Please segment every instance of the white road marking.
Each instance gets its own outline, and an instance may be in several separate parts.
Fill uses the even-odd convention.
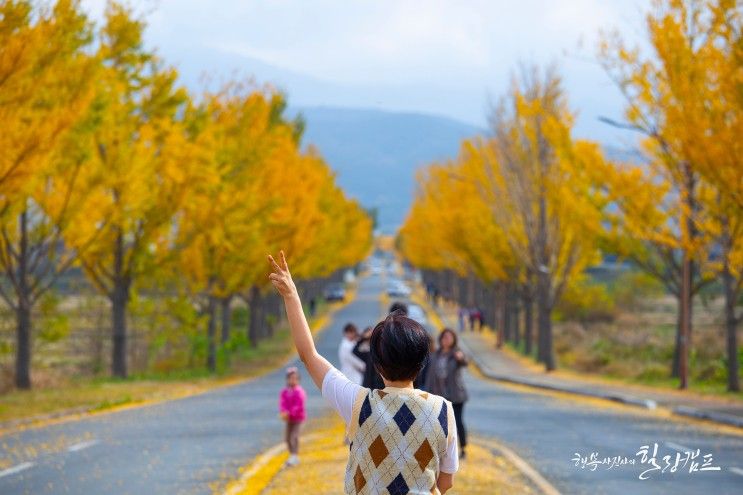
[[[738,475],[743,476],[743,469],[736,467],[730,467],[729,470]]]
[[[33,467],[36,464],[32,462],[25,462],[20,464],[19,464],[10,468],[0,471],[0,478],[18,473]]]
[[[685,453],[686,452],[693,452],[695,449],[688,448],[676,443],[672,442],[666,442],[666,445],[672,449]]]
[[[82,450],[90,447],[99,443],[99,441],[97,440],[89,440],[91,441],[86,441],[77,443],[70,446],[67,449],[68,452],[74,452]]]

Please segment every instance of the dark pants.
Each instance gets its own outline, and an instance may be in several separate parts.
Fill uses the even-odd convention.
[[[286,424],[285,440],[287,444],[287,448],[290,454],[297,454],[299,446],[299,434],[300,430],[301,422],[297,422],[287,421]]]
[[[464,449],[467,443],[466,438],[466,430],[464,425],[462,416],[463,412],[464,403],[453,403],[454,416],[455,416],[457,432],[460,448]]]

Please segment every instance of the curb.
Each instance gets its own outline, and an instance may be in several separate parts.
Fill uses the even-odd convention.
[[[610,392],[601,392],[547,383],[526,378],[517,378],[492,372],[477,353],[473,352],[471,347],[461,338],[460,345],[465,349],[479,371],[486,377],[492,380],[540,389],[560,392],[587,397],[597,398],[649,410],[665,409],[673,415],[708,421],[721,425],[730,426],[743,429],[743,417],[712,411],[704,410],[686,406],[664,407],[658,404],[655,400]],[[438,310],[433,308],[424,300],[427,312],[431,312],[442,322],[442,316]]]
[[[524,378],[516,378],[494,373],[482,362],[482,358],[474,352],[464,341],[460,339],[460,346],[466,349],[469,356],[483,375],[488,378],[497,381],[526,386],[539,389],[554,391],[607,400],[648,410],[655,410],[663,407],[654,400],[607,392],[599,392],[551,384]],[[686,406],[677,406],[666,409],[674,415],[690,418],[705,420],[719,424],[743,429],[743,417],[712,411],[708,411]]]
[[[556,488],[548,481],[533,467],[509,448],[499,442],[489,438],[487,439],[474,439],[473,443],[478,444],[490,450],[491,452],[496,451],[506,458],[534,485],[541,491],[543,495],[561,495],[558,489]]]
[[[516,378],[501,374],[493,373],[478,354],[462,339],[460,339],[460,346],[465,349],[467,354],[472,360],[480,372],[486,377],[492,380],[526,386],[539,389],[561,392],[588,397],[603,399],[648,410],[653,410],[657,409],[658,405],[654,400],[607,392],[597,392],[552,384],[545,383],[540,381],[523,378]],[[425,299],[421,301],[426,307],[427,312],[433,313],[437,317],[439,321],[443,323],[443,318],[437,309],[431,307]]]
[[[280,442],[263,451],[257,456],[244,468],[245,470],[238,479],[228,484],[222,493],[224,495],[242,495],[262,492],[279,473],[283,467],[283,465],[274,470],[269,464],[277,458],[286,453],[286,447],[284,442]],[[311,433],[302,437],[302,441],[311,441],[319,437],[319,433]],[[256,482],[251,482],[260,477],[261,479]]]
[[[743,428],[743,417],[734,416],[729,414],[712,411],[708,411],[686,406],[672,407],[671,412],[676,415],[711,421],[740,428]]]
[[[516,378],[495,373],[489,370],[478,355],[461,339],[460,344],[467,352],[482,374],[488,378],[498,381],[527,386],[534,388],[567,393],[606,400],[650,410],[657,409],[658,405],[654,400],[641,398],[608,392],[599,392],[552,384],[526,378]]]

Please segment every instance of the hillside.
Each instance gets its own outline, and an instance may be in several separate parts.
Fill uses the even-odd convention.
[[[314,144],[337,173],[340,185],[352,196],[358,199],[366,207],[377,207],[379,211],[379,226],[382,231],[393,232],[403,221],[411,203],[415,188],[415,169],[436,160],[443,160],[457,155],[461,139],[474,135],[479,131],[476,127],[444,117],[411,113],[398,113],[375,110],[328,107],[305,107],[294,110],[302,113],[307,123],[304,138],[304,145]]]

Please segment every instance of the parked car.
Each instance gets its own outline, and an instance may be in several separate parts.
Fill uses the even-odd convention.
[[[344,285],[339,283],[335,283],[327,286],[324,291],[324,296],[325,300],[329,302],[334,301],[344,301],[345,299],[346,293]]]
[[[410,288],[402,282],[398,280],[394,280],[388,284],[387,292],[388,296],[393,297],[409,297],[411,293]]]

